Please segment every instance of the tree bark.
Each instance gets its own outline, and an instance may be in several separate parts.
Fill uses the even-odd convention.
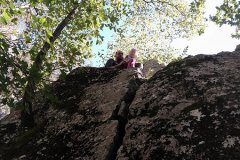
[[[36,87],[36,79],[33,75],[40,72],[42,68],[43,60],[44,59],[46,55],[48,50],[50,49],[50,45],[51,44],[58,38],[62,31],[68,24],[74,16],[76,12],[77,8],[77,6],[75,6],[68,14],[59,25],[58,25],[53,34],[51,38],[50,36],[50,43],[46,42],[44,44],[40,51],[38,53],[31,68],[26,87],[24,93],[23,97],[22,104],[24,108],[21,113],[21,125],[24,127],[33,127],[35,124],[34,119],[34,115],[32,105],[34,94]]]

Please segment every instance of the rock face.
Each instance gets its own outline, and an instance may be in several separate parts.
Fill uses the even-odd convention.
[[[166,66],[163,64],[159,64],[157,60],[151,59],[144,63],[144,67],[142,73],[143,71],[143,74],[147,79],[152,77],[157,71],[161,70]]]
[[[168,65],[165,69],[157,73],[146,83],[141,86],[130,108],[129,118],[123,143],[118,153],[118,159],[162,159],[166,160],[181,159],[195,160],[216,159],[220,160],[231,159],[240,159],[240,78],[240,54],[234,53],[222,53],[215,56],[200,55],[187,58],[182,61]]]
[[[240,44],[236,46],[235,51],[239,52],[240,50]]]
[[[37,127],[24,131],[19,129],[19,117],[17,111],[12,113],[1,121],[0,128],[0,159],[69,159],[90,160],[94,159],[103,160],[107,159],[112,160],[116,159],[123,160],[155,159],[170,160],[176,159],[189,160],[197,159],[201,160],[210,159],[215,160],[240,159],[240,62],[240,54],[236,52],[227,52],[216,55],[201,55],[186,58],[181,61],[170,64],[158,72],[144,84],[142,80],[134,78],[135,71],[129,70],[118,71],[120,70],[101,68],[80,68],[73,71],[63,80],[59,80],[53,84],[53,90],[60,102],[53,105],[45,101],[36,104],[36,115]]]
[[[0,120],[6,116],[6,115],[10,114],[10,108],[6,106],[2,106],[1,108],[0,106]]]
[[[54,91],[61,103],[56,106],[48,106],[48,104],[43,104],[36,114],[38,125],[34,128],[26,131],[22,133],[17,131],[19,123],[19,121],[8,120],[9,116],[4,119],[1,123],[0,137],[4,137],[0,141],[0,159],[13,159],[13,158],[34,160],[33,159],[90,159],[115,159],[117,151],[121,143],[124,132],[124,128],[127,117],[127,108],[130,104],[140,83],[134,76],[135,72],[131,70],[122,71],[102,68],[97,69],[93,68],[79,68],[70,73],[65,80],[54,82]]]

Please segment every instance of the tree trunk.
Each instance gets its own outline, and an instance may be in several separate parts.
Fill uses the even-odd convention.
[[[37,55],[33,64],[31,68],[27,83],[24,93],[23,98],[22,104],[24,108],[21,113],[21,125],[24,127],[33,127],[35,123],[34,122],[34,115],[32,107],[32,103],[34,98],[34,92],[36,88],[36,79],[34,76],[35,73],[39,73],[41,71],[42,67],[43,60],[46,55],[48,50],[50,49],[50,45],[51,44],[58,38],[62,31],[70,21],[72,19],[76,12],[77,6],[75,6],[68,14],[63,20],[57,27],[54,32],[52,37],[50,37],[50,43],[46,42],[45,42],[43,46]]]

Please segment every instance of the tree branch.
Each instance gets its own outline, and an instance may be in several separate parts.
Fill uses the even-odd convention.
[[[45,42],[43,46],[37,55],[31,68],[30,71],[28,78],[26,87],[24,93],[22,101],[22,104],[24,108],[21,114],[22,118],[21,120],[22,126],[32,127],[34,124],[33,114],[32,109],[32,103],[34,94],[36,87],[37,82],[38,84],[39,79],[36,79],[35,75],[40,72],[42,68],[43,60],[45,57],[47,53],[47,52],[50,48],[50,44],[53,44],[55,40],[59,37],[62,31],[68,24],[72,19],[75,14],[78,7],[78,5],[75,5],[74,7],[62,21],[57,27],[54,32],[52,36],[49,40],[50,43],[46,42]]]

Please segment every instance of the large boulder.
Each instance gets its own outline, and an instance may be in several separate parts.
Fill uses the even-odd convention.
[[[52,84],[52,93],[58,100],[54,103],[48,100],[49,94],[37,97],[34,108],[35,118],[37,124],[34,128],[26,129],[19,127],[20,122],[19,111],[15,111],[0,121],[0,159],[6,160],[13,159],[31,160],[36,159],[70,159],[79,160],[112,160],[116,159],[123,160],[160,160],[177,160],[210,159],[215,160],[240,159],[240,65],[240,53],[236,52],[226,52],[215,55],[199,55],[192,57],[188,57],[180,61],[172,63],[160,70],[151,78],[145,82],[141,79],[135,78],[135,70],[121,70],[102,68],[79,68],[71,72],[67,77]]]
[[[207,55],[200,55],[193,57],[189,57],[181,61],[170,64],[161,71],[157,72],[149,81],[140,87],[130,108],[129,119],[126,129],[126,134],[123,141],[123,144],[118,152],[118,160],[137,159],[141,159],[150,160],[155,159],[172,160],[176,159],[189,160],[197,159],[201,160],[210,159],[215,160],[236,159],[240,159],[240,62],[240,54],[236,53],[221,53],[213,56]]]
[[[97,159],[101,160],[108,159],[114,159],[121,142],[126,121],[127,109],[135,94],[140,82],[133,78],[135,73],[133,70],[126,70],[122,71],[113,69],[101,68],[78,68],[70,73],[64,80],[59,80],[53,84],[53,90],[59,100],[56,106],[51,106],[45,102],[36,105],[35,118],[38,124],[36,127],[25,131],[18,131],[19,125],[19,121],[9,121],[9,117],[20,114],[13,113],[1,121],[0,132],[0,137],[4,137],[0,139],[0,159],[27,159],[31,160],[36,159],[85,159]]]

